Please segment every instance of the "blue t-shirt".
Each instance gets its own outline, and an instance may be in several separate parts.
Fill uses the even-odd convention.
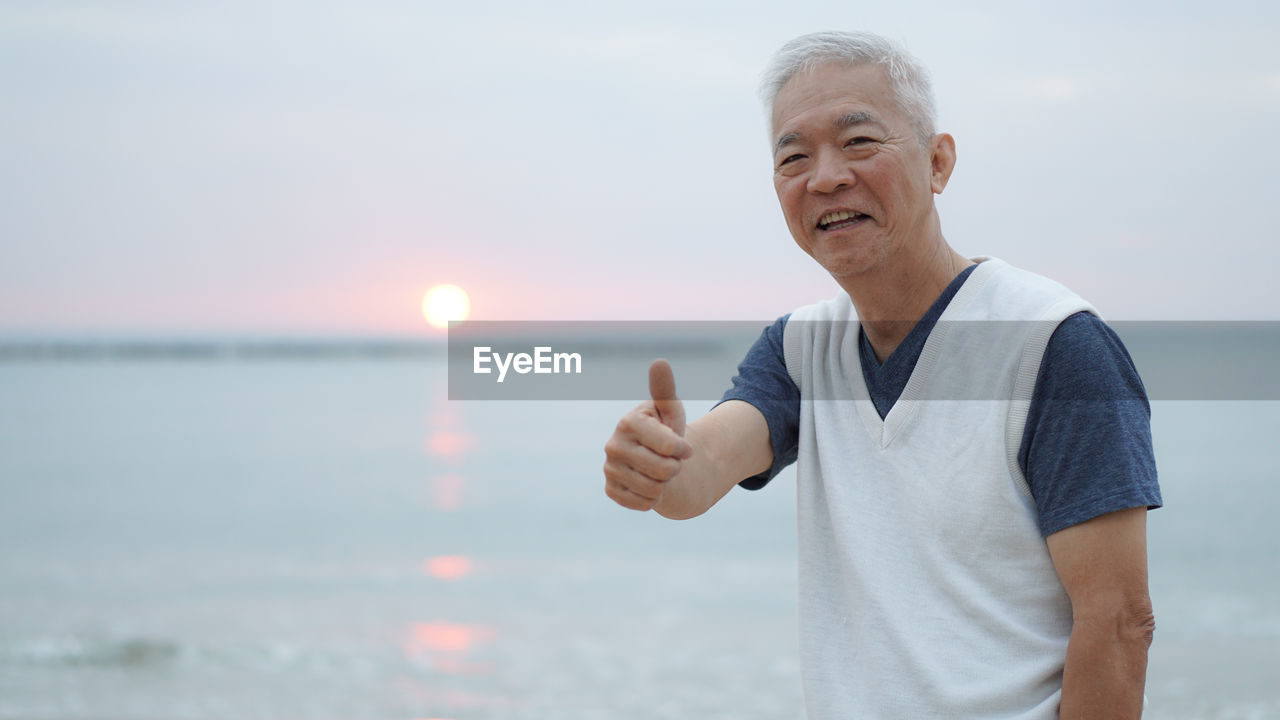
[[[1043,355],[1017,459],[1036,502],[1041,532],[1044,536],[1113,511],[1142,506],[1153,509],[1162,506],[1151,439],[1149,401],[1132,360],[1115,332],[1093,314],[1082,312],[1066,318],[1054,332]],[[800,415],[800,392],[786,368],[782,347],[787,314],[766,328],[744,358],[730,388],[720,400],[740,399],[758,408],[767,420],[774,457],[772,468],[739,484],[748,489],[760,489],[797,458]],[[880,364],[865,334],[860,333],[861,364],[869,395],[883,419],[903,392],[933,326],[976,265],[970,265],[951,282],[894,352]]]

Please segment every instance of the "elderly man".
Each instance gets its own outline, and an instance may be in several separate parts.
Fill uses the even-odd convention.
[[[995,259],[963,257],[944,240],[933,196],[944,191],[956,161],[954,139],[934,131],[931,90],[920,64],[890,41],[864,33],[821,33],[795,39],[779,52],[765,78],[764,92],[771,114],[775,188],[789,229],[797,244],[835,278],[844,293],[778,319],[750,350],[722,403],[687,428],[670,367],[660,360],[650,368],[651,399],[624,416],[606,446],[606,493],[624,507],[685,519],[704,513],[735,485],[758,489],[797,457],[800,563],[800,646],[807,709],[811,718],[1124,718],[1141,716],[1147,652],[1154,627],[1146,580],[1145,512],[1161,503],[1150,442],[1149,405],[1129,355],[1090,305],[1064,287]]]

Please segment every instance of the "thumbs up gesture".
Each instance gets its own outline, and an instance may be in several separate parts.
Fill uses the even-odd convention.
[[[673,370],[666,360],[654,360],[649,369],[649,389],[651,400],[660,422],[682,438],[685,434],[686,423],[683,403],[677,398]]]
[[[605,446],[606,460],[604,467],[607,495],[622,507],[643,511],[652,509],[661,498],[668,482],[680,472],[683,462],[693,456],[693,447],[685,438],[686,423],[684,406],[676,395],[673,372],[667,360],[655,360],[649,368],[650,399],[640,404],[622,417]]]

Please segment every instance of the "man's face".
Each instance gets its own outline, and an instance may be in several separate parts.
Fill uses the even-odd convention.
[[[827,63],[793,77],[778,94],[773,109],[775,188],[788,226],[797,244],[819,262],[837,280],[860,274],[879,265],[909,242],[925,242],[934,221],[933,193],[943,190],[951,165],[941,173],[934,160],[940,136],[934,137],[929,148],[922,147],[909,121],[894,98],[887,75],[879,66]]]

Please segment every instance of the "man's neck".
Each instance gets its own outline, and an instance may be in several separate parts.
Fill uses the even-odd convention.
[[[880,266],[859,275],[840,280],[840,284],[850,296],[863,328],[879,361],[883,362],[905,338],[955,277],[973,262],[951,249],[939,232],[934,241],[917,250],[903,248]]]

